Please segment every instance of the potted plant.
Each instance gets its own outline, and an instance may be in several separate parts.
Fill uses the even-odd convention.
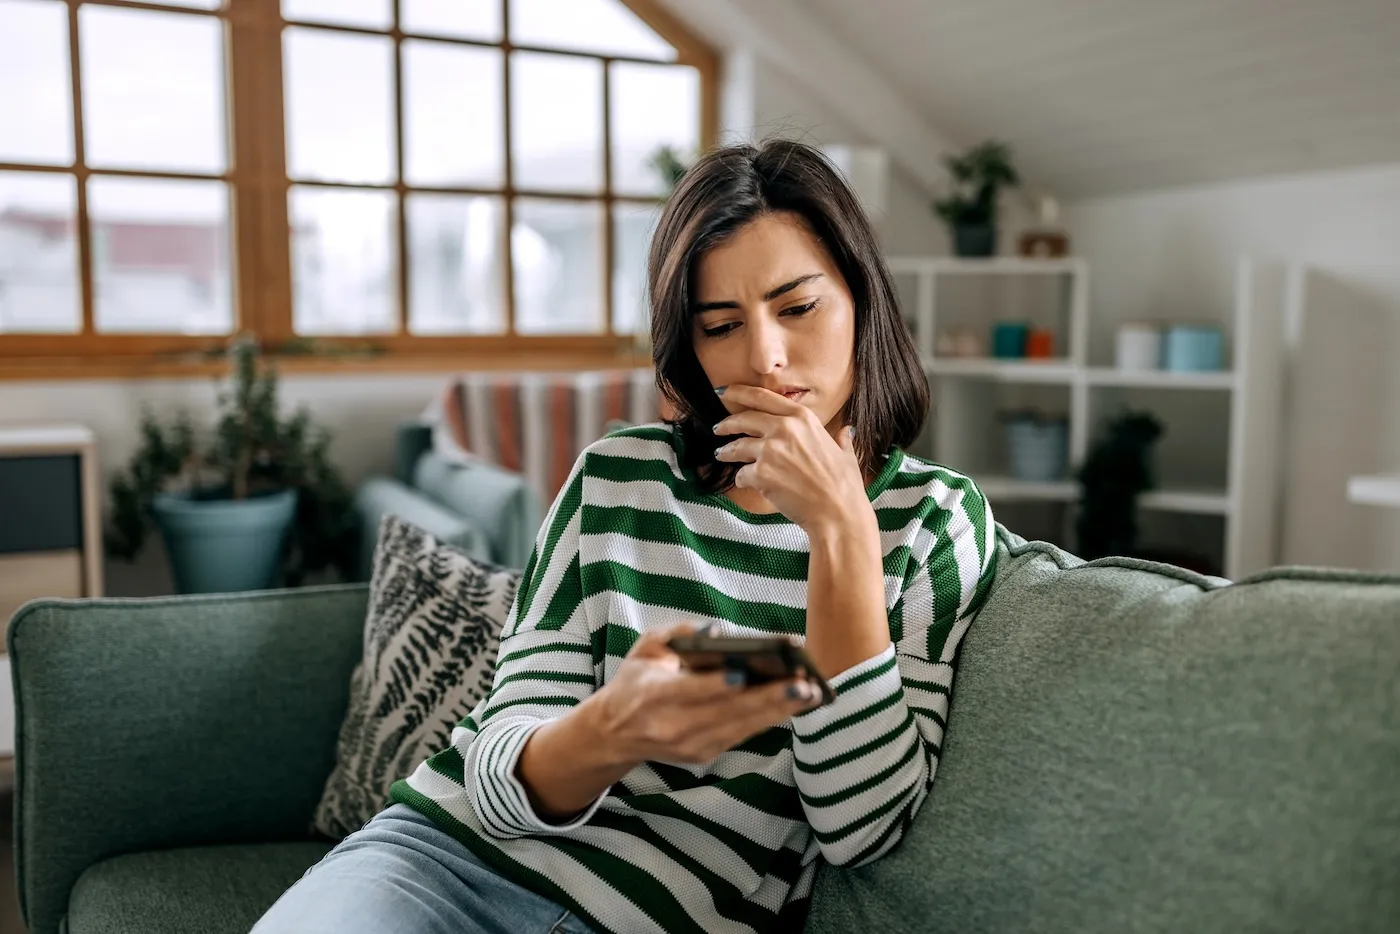
[[[669,196],[690,166],[678,148],[668,144],[657,146],[648,160],[648,164],[660,178],[665,194]]]
[[[238,337],[230,346],[231,385],[218,396],[219,413],[212,434],[202,438],[184,412],[167,427],[146,411],[141,424],[141,444],[125,470],[111,480],[112,513],[105,538],[108,554],[130,561],[139,553],[152,526],[162,531],[178,592],[223,592],[300,585],[309,574],[332,567],[347,576],[354,564],[355,542],[350,490],[328,458],[329,435],[315,426],[305,408],[284,419],[279,410],[276,373],[262,359],[255,341]]]
[[[934,211],[950,226],[955,254],[962,257],[990,257],[996,252],[998,195],[1003,187],[1016,187],[1020,184],[1019,176],[1012,163],[1011,151],[1005,143],[987,140],[961,155],[950,154],[943,157],[943,161],[955,183],[949,195],[934,201]]]

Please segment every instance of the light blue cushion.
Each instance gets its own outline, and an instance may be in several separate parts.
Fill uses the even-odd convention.
[[[374,552],[382,519],[387,515],[393,515],[427,532],[439,541],[479,560],[495,560],[492,542],[471,520],[396,480],[382,477],[371,477],[362,484],[356,495],[356,511],[360,520],[360,537],[357,581],[369,581]]]
[[[504,567],[516,569],[523,568],[527,562],[542,519],[541,505],[538,498],[523,476],[483,462],[459,463],[429,451],[420,458],[414,468],[413,485],[434,500],[464,517],[487,537],[491,545],[490,560]]]

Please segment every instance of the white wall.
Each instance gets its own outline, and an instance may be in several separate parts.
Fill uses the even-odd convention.
[[[726,60],[726,105],[722,112],[724,141],[778,137],[797,139],[815,145],[840,144],[869,145],[873,142],[866,135],[838,117],[785,72],[766,59],[741,50]],[[947,233],[931,209],[932,196],[907,172],[891,162],[887,206],[884,216],[872,218],[882,235],[887,251],[894,254],[946,254],[949,250]],[[930,152],[929,161],[936,161],[939,154]]]
[[[1364,543],[1400,542],[1400,516],[1375,513],[1346,505],[1343,478],[1347,473],[1400,468],[1400,429],[1385,393],[1400,392],[1400,380],[1357,384],[1344,399],[1336,395],[1349,366],[1362,361],[1338,350],[1354,340],[1364,315],[1400,314],[1400,302],[1362,301],[1355,296],[1400,267],[1400,164],[1345,171],[1310,174],[1080,201],[1067,206],[1066,217],[1078,252],[1090,259],[1095,317],[1115,321],[1147,318],[1228,321],[1233,296],[1235,263],[1242,255],[1276,259],[1318,266],[1326,275],[1312,286],[1303,318],[1286,323],[1290,341],[1290,395],[1285,413],[1284,488],[1280,560],[1285,563],[1339,564],[1400,570],[1400,552]],[[1390,345],[1372,349],[1369,366],[1400,367],[1400,341],[1383,335],[1400,333],[1377,324],[1373,332]],[[1102,363],[1111,359],[1112,330],[1103,330],[1092,342],[1091,353]],[[1357,313],[1331,316],[1328,310],[1344,307]],[[1379,432],[1377,444],[1362,443],[1370,432]],[[1325,400],[1320,387],[1332,387]]]

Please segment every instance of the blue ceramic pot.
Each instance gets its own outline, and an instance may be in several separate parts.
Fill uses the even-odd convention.
[[[297,497],[295,489],[240,500],[195,498],[185,494],[158,494],[153,501],[153,512],[169,555],[177,593],[217,593],[269,589],[275,586],[288,533],[295,516]]]
[[[1060,419],[1042,419],[1024,416],[1007,418],[1006,425],[1009,466],[1013,477],[1023,481],[1049,482],[1063,479],[1068,467],[1068,422]]]

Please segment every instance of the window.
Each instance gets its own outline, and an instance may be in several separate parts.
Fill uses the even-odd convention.
[[[644,255],[664,186],[650,159],[662,145],[694,153],[714,140],[714,57],[649,0],[19,0],[0,0],[0,366],[36,356],[141,359],[209,350],[234,331],[253,331],[270,347],[366,347],[399,356],[514,352],[619,354],[644,322]]]

